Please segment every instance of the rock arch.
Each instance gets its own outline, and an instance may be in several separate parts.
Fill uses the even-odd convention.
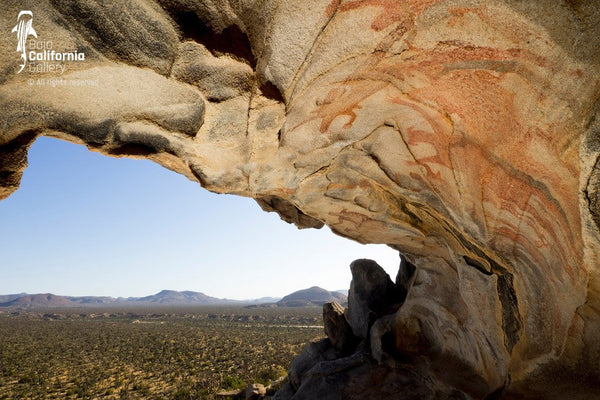
[[[107,155],[145,157],[193,179],[209,190],[255,197],[263,207],[302,227],[330,226],[335,232],[362,242],[386,243],[402,251],[416,268],[415,281],[395,319],[395,345],[398,353],[426,360],[436,379],[478,399],[496,393],[551,398],[550,393],[580,393],[585,397],[598,390],[599,353],[598,220],[597,191],[600,5],[597,1],[486,2],[423,0],[397,2],[380,0],[242,1],[131,1],[127,3],[46,0],[31,5],[36,33],[58,50],[86,52],[85,62],[69,63],[64,76],[19,71],[21,60],[13,51],[14,37],[1,36],[0,198],[17,190],[29,145],[41,134],[80,143]],[[1,18],[10,27],[20,10],[21,2],[9,1]],[[441,372],[450,364],[453,372]]]

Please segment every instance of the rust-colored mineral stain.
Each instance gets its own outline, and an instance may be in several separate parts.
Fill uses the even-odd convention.
[[[329,91],[323,103],[316,111],[316,118],[321,119],[320,132],[324,133],[328,130],[335,119],[340,116],[349,116],[349,121],[344,124],[344,128],[350,128],[356,118],[355,110],[361,108],[360,103],[365,99],[387,86],[386,82],[362,81],[348,81],[340,83],[340,86],[334,88]]]
[[[553,69],[553,65],[546,58],[518,45],[508,48],[496,48],[452,41],[441,43],[430,49],[417,48],[404,39],[408,49],[401,54],[388,56],[383,52],[375,52],[338,87],[329,91],[324,102],[315,112],[321,120],[320,131],[327,132],[338,115],[350,118],[343,128],[351,127],[363,100],[386,87],[395,87],[401,94],[389,97],[390,103],[409,108],[422,118],[422,122],[403,128],[401,133],[414,158],[405,164],[421,166],[420,172],[407,172],[413,180],[418,179],[431,189],[436,188],[443,204],[457,204],[478,185],[485,191],[488,204],[485,211],[488,243],[493,243],[499,235],[515,242],[514,255],[549,268],[560,265],[572,279],[577,280],[583,256],[578,208],[564,209],[563,204],[577,204],[577,180],[550,169],[559,163],[562,171],[574,171],[578,168],[562,159],[552,145],[560,129],[550,126],[542,126],[524,116],[520,110],[515,92],[506,84],[513,81],[516,74],[534,92],[540,83],[530,82],[522,72],[535,68]],[[412,29],[416,16],[438,1],[423,2],[417,9],[415,1],[366,0],[362,1],[333,1],[328,9],[345,12],[366,7],[378,7],[382,10],[370,25],[377,32],[396,23]],[[461,19],[473,12],[483,19],[490,16],[476,9],[449,9],[452,18]],[[522,153],[538,145],[547,150],[540,163]],[[462,147],[469,160],[451,160],[449,149]],[[468,187],[460,187],[460,182],[444,181],[449,178],[442,170],[450,170],[464,181],[473,183]],[[518,227],[508,223],[503,212],[519,219]],[[420,154],[416,150],[420,144],[430,146],[435,150]],[[532,176],[540,177],[540,181],[532,182]],[[411,87],[416,76],[419,84]],[[521,173],[517,177],[514,173],[515,169]],[[551,164],[548,157],[557,163]]]
[[[450,7],[449,9],[448,7],[448,12],[453,16],[459,17],[463,17],[467,14],[472,13],[477,13],[480,9],[476,7]]]
[[[342,224],[346,222],[354,225],[356,229],[359,229],[363,223],[369,220],[365,215],[350,211],[346,210],[343,210],[337,214],[338,220],[338,224]]]
[[[338,8],[341,2],[341,0],[332,0],[326,9],[326,15],[331,18]]]
[[[412,28],[416,17],[430,7],[438,3],[443,0],[358,0],[343,2],[340,0],[333,0],[326,9],[327,15],[330,16],[337,10],[341,12],[359,9],[367,7],[377,7],[382,9],[371,24],[371,28],[375,31],[381,31],[396,23],[398,23],[405,28],[404,30]]]
[[[409,42],[405,40],[408,50],[400,56],[382,57],[379,53],[373,54],[363,67],[355,71],[353,75],[361,74],[384,80],[410,81],[411,77],[418,76],[432,80],[436,80],[453,73],[457,70],[470,74],[474,72],[487,71],[491,73],[513,72],[518,74],[519,68],[526,70],[528,65],[535,65],[539,67],[544,67],[548,64],[545,57],[535,55],[528,50],[517,48],[499,49],[483,46],[476,46],[453,41],[440,43],[434,49],[422,49],[414,46]]]
[[[488,240],[494,241],[494,236],[499,235],[510,239],[527,250],[527,256],[531,262],[550,267],[554,265],[562,265],[567,273],[574,278],[582,259],[580,240],[577,233],[572,230],[572,221],[567,220],[565,212],[551,195],[530,181],[511,175],[510,171],[506,171],[503,167],[487,157],[482,147],[471,143],[466,145],[467,151],[471,156],[469,161],[474,163],[479,171],[479,185],[484,188],[488,217],[487,221]],[[536,237],[543,242],[544,246],[536,246],[530,236],[522,233],[523,229],[534,231]],[[512,216],[518,216],[518,225],[513,224],[501,216],[503,211]],[[574,252],[570,250],[574,241],[577,245]],[[470,174],[469,170],[458,173]],[[540,213],[541,208],[544,212]]]

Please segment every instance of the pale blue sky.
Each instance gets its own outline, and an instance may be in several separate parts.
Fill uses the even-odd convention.
[[[49,138],[39,138],[29,151],[29,166],[25,172],[20,189],[0,204],[0,294],[27,292],[78,295],[144,296],[164,289],[200,291],[212,296],[239,299],[284,295],[296,290],[316,285],[330,290],[347,289],[350,281],[349,263],[358,258],[373,258],[394,278],[399,264],[398,253],[383,245],[362,245],[334,235],[328,228],[301,230],[280,220],[275,213],[264,213],[252,199],[210,193],[186,178],[149,161],[111,158],[88,151],[85,147]]]

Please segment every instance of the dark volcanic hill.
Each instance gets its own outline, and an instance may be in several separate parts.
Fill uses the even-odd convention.
[[[163,290],[156,294],[144,297],[138,298],[134,300],[137,303],[161,304],[166,305],[188,305],[211,304],[217,304],[232,303],[233,301],[225,299],[220,299],[203,294],[205,293],[190,291],[183,291]]]
[[[7,307],[19,307],[23,308],[44,307],[59,307],[72,306],[75,304],[68,299],[64,297],[51,294],[36,294],[32,295],[25,295],[14,299],[5,303],[0,304],[0,306]]]
[[[293,307],[316,306],[321,306],[325,303],[335,301],[339,303],[343,303],[347,302],[347,296],[338,292],[331,292],[316,286],[294,292],[282,298],[277,304],[279,307]]]

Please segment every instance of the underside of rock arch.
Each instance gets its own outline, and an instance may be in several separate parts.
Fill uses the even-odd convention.
[[[18,189],[29,146],[41,135],[66,139],[107,155],[148,158],[197,182],[211,191],[254,197],[265,210],[279,212],[283,219],[304,228],[328,225],[337,233],[364,243],[385,243],[401,251],[415,268],[406,299],[385,330],[395,364],[383,367],[375,359],[355,362],[370,371],[411,366],[415,384],[444,387],[467,398],[600,398],[600,160],[600,3],[595,0],[486,1],[468,0],[185,0],[116,2],[83,0],[8,1],[3,3],[0,48],[0,199]],[[49,62],[29,59],[20,73],[23,60],[16,49],[18,32],[9,35],[24,7],[32,11],[36,37],[25,38],[51,50],[85,52],[85,60],[50,63],[64,66],[64,73],[34,69]],[[410,387],[406,374],[397,387]],[[360,389],[369,393],[367,380]]]

